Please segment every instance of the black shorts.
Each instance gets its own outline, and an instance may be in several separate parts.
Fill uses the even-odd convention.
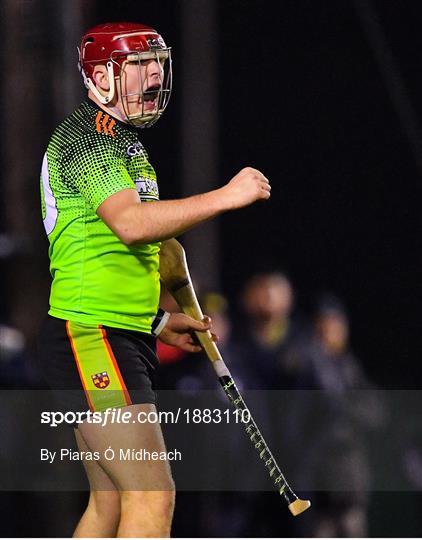
[[[61,410],[72,411],[102,411],[111,407],[117,408],[137,403],[156,403],[155,376],[159,363],[156,354],[156,337],[144,333],[98,325],[83,324],[47,316],[41,330],[38,346],[39,364],[47,384],[53,391]]]

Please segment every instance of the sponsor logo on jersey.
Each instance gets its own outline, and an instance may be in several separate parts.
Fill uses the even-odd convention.
[[[135,180],[136,188],[139,194],[140,200],[158,200],[159,196],[158,186],[157,181],[152,179],[141,177]]]
[[[95,386],[100,389],[104,389],[105,388],[109,385],[110,381],[108,374],[106,371],[93,375],[91,375],[92,380]]]
[[[147,155],[145,150],[141,142],[137,141],[129,146],[128,145],[127,151],[127,155],[130,157],[141,156],[143,160],[147,160]]]
[[[96,127],[97,132],[112,136],[113,138],[116,136],[113,130],[116,123],[114,119],[107,114],[103,112],[99,111],[97,114],[95,121]]]

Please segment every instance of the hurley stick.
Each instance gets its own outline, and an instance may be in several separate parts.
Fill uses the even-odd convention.
[[[295,516],[307,510],[311,504],[309,500],[300,500],[290,487],[251,415],[215,343],[212,339],[211,334],[208,330],[205,334],[197,331],[196,335],[208,358],[211,362],[222,386],[231,403],[239,413],[245,431],[259,455],[267,470],[275,488],[284,498],[291,513]],[[184,249],[175,238],[162,242],[160,254],[160,274],[161,280],[167,289],[173,296],[184,313],[197,320],[202,320],[204,317],[193,287],[188,268]]]

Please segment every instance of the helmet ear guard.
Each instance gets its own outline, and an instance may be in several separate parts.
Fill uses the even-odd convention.
[[[109,82],[110,87],[107,95],[101,94],[94,83],[91,78],[87,77],[84,70],[83,70],[79,61],[78,67],[82,75],[85,87],[91,91],[95,96],[102,104],[106,104],[110,103],[113,99],[115,94],[115,90],[114,71],[113,64],[110,60],[106,65]],[[80,51],[78,47],[79,55]]]

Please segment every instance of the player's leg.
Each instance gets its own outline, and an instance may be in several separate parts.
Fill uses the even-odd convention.
[[[67,329],[68,323],[64,320],[48,316],[44,322],[39,338],[38,351],[39,364],[45,377],[57,400],[56,404],[61,412],[72,411],[85,412],[89,407],[82,383]],[[88,506],[74,533],[75,537],[108,537],[116,535],[120,513],[120,496],[114,485],[96,461],[84,461],[84,465],[91,488],[91,493]],[[79,432],[75,430],[77,443],[80,451],[86,451],[87,447]],[[97,355],[97,351],[94,347],[93,355]],[[81,354],[80,360],[84,360],[84,354]],[[98,334],[97,327],[93,327]]]
[[[50,317],[42,336],[40,354],[50,387],[58,390],[57,396],[63,403],[64,410],[85,411],[89,408],[93,411],[102,411],[113,407],[145,413],[155,410],[155,395],[151,380],[153,368],[159,363],[154,354],[154,343],[148,341],[148,336],[141,336],[137,333],[55,319]],[[79,427],[80,433],[90,451],[99,451],[101,458],[100,465],[121,494],[121,517],[118,530],[120,536],[169,536],[174,503],[174,487],[168,463],[161,461],[148,461],[120,460],[119,448],[160,452],[165,450],[161,430],[158,424],[108,424],[103,426],[85,421]],[[117,458],[111,462],[104,459],[104,453],[110,446],[117,451]],[[107,491],[109,485],[107,481],[100,482],[96,492]],[[131,402],[145,404],[130,406]]]
[[[154,404],[138,404],[121,408],[122,413],[129,411],[131,415],[130,423],[109,423],[103,426],[86,422],[79,425],[80,432],[89,449],[93,452],[98,452],[100,456],[99,463],[120,493],[121,503],[121,514],[117,537],[169,537],[174,507],[174,486],[168,461],[159,459],[137,459],[132,456],[131,451],[144,451],[144,455],[151,456],[153,452],[162,453],[166,451],[159,422],[149,422],[141,423],[137,421],[140,412],[143,419],[151,412],[156,412]],[[105,455],[111,456],[110,448],[114,453],[114,459],[106,459]]]
[[[91,538],[96,537],[114,537],[116,536],[120,518],[120,496],[116,487],[103,469],[97,462],[84,459],[83,463],[90,485],[90,495],[88,505],[83,515],[76,528],[73,536],[79,538],[87,537]],[[78,429],[75,429],[75,435],[79,451],[83,452],[90,451]]]

